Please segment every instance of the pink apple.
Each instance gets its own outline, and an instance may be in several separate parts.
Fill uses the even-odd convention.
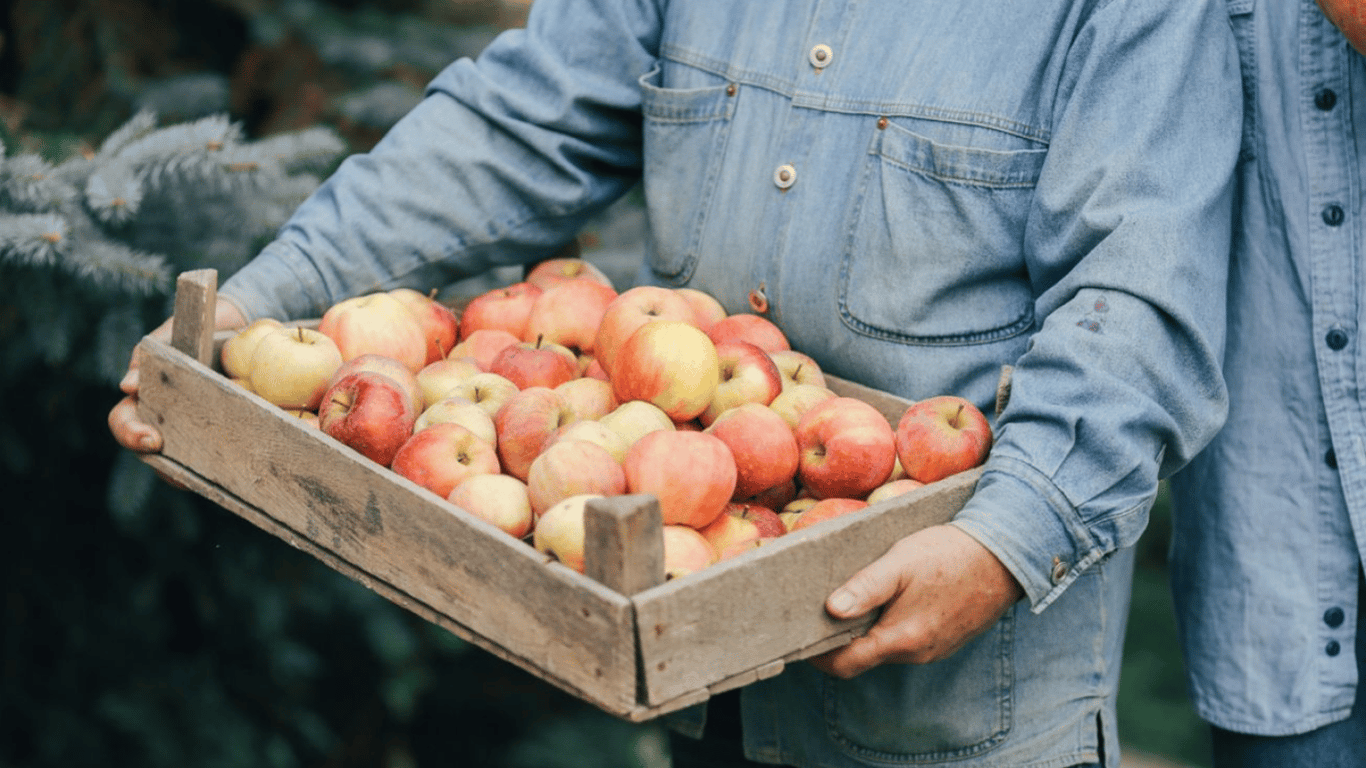
[[[721,514],[733,493],[736,480],[736,468],[734,458],[726,444],[715,436],[700,432],[656,431],[643,436],[629,449],[623,463],[629,492],[653,494],[659,503],[664,524],[682,524],[700,528],[708,524]]]
[[[889,477],[896,459],[895,434],[886,417],[870,404],[852,397],[835,397],[820,402],[804,414],[794,430],[800,452],[798,478],[801,485],[817,498],[841,497],[862,499]]]
[[[790,532],[795,532],[812,526],[827,520],[861,510],[869,506],[867,502],[859,499],[832,497],[818,501],[807,508],[791,525]]]
[[[776,510],[781,510],[789,503],[798,497],[798,489],[794,478],[769,488],[764,489],[753,495],[746,498],[737,499],[738,502],[767,507]],[[737,472],[739,463],[737,459]]]
[[[835,393],[827,388],[808,384],[797,384],[786,387],[769,405],[793,430],[806,411],[825,400],[836,397]]]
[[[489,372],[500,375],[517,385],[519,389],[534,387],[552,388],[578,377],[578,365],[576,356],[567,347],[539,338],[533,341],[517,343],[504,348],[494,359],[489,367]]]
[[[470,300],[465,307],[460,318],[460,340],[464,339],[476,330],[485,329],[494,329],[506,331],[518,339],[523,339],[532,304],[542,292],[542,288],[526,282],[520,282],[508,286],[490,290]]]
[[[895,480],[890,480],[872,491],[866,499],[870,505],[881,501],[899,496],[926,485],[909,477]]]
[[[549,555],[571,569],[583,573],[585,569],[584,561],[586,504],[592,499],[606,498],[597,494],[584,494],[567,498],[553,505],[537,518],[532,532],[532,543],[536,549]]]
[[[970,402],[960,397],[945,395],[921,400],[909,406],[898,422],[895,439],[896,455],[909,478],[925,483],[931,483],[979,465],[985,461],[990,450],[993,438],[990,424],[982,411]]]
[[[273,330],[285,328],[281,322],[272,318],[261,318],[242,328],[224,342],[220,352],[220,365],[225,376],[231,379],[245,379],[250,372],[250,364],[253,352],[263,335]]]
[[[701,570],[715,563],[718,559],[715,550],[697,530],[683,525],[664,525],[662,529],[663,541],[663,555],[666,581],[683,577]]]
[[[693,312],[694,324],[704,331],[708,330],[717,322],[728,315],[722,304],[713,296],[703,291],[693,288],[683,288],[673,289],[688,302]]]
[[[617,296],[616,291],[608,285],[585,279],[577,279],[559,283],[546,289],[533,303],[523,339],[529,341],[540,337],[579,352],[594,354],[594,343],[599,325],[608,306]]]
[[[580,355],[580,362],[581,378],[590,378],[599,379],[603,381],[610,381],[610,378],[601,364],[596,358],[590,355]]]
[[[391,289],[388,293],[405,305],[417,319],[427,342],[426,364],[444,359],[458,341],[459,320],[453,311],[448,307],[434,299],[434,292],[432,296],[409,288]]]
[[[457,485],[448,495],[447,500],[474,516],[492,524],[515,538],[521,539],[530,532],[534,519],[525,483],[509,475],[503,474],[479,474],[468,477]]]
[[[597,266],[581,258],[573,257],[559,257],[542,261],[533,266],[526,274],[525,281],[543,289],[547,289],[561,283],[576,279],[582,279],[608,286],[612,285],[608,276]]]
[[[599,323],[593,346],[593,354],[610,378],[614,358],[620,347],[642,324],[659,320],[678,320],[695,324],[694,312],[689,303],[672,289],[656,286],[642,285],[628,289],[619,295],[607,306]]]
[[[776,538],[786,533],[787,529],[774,510],[759,506],[732,503],[726,506],[725,511],[711,523],[699,530],[702,535],[713,547],[719,559],[726,559],[742,552],[744,543]]]
[[[593,378],[576,378],[553,387],[574,409],[579,418],[596,420],[613,411],[619,404],[609,382]]]
[[[345,361],[369,352],[399,359],[413,373],[424,367],[427,361],[427,340],[420,322],[403,303],[388,293],[380,292],[343,300],[325,310],[317,330],[334,339]]]
[[[386,376],[401,386],[409,398],[415,414],[420,414],[425,407],[426,401],[415,374],[397,359],[377,354],[367,353],[352,358],[342,363],[329,382],[329,386],[347,375],[361,371],[372,371]]]
[[[500,473],[500,465],[494,448],[465,427],[455,423],[439,423],[413,434],[397,451],[390,466],[397,473],[430,490],[445,499],[458,484],[471,475]]]
[[[820,387],[827,387],[823,371],[811,357],[801,352],[789,349],[770,352],[770,357],[777,367],[781,376],[784,389],[797,384],[807,384]]]
[[[281,407],[316,410],[333,375],[342,364],[342,356],[335,343],[322,333],[309,329],[280,327],[263,333],[256,343],[249,366],[250,370],[246,380],[251,390],[273,404]]]
[[[430,363],[418,372],[415,376],[425,403],[434,403],[442,399],[461,382],[483,370],[472,357],[448,357],[448,358]]]
[[[597,420],[583,420],[568,424],[560,428],[551,439],[552,443],[568,440],[578,440],[592,443],[604,448],[619,464],[625,461],[625,456],[630,446],[620,434]]]
[[[492,373],[480,373],[469,377],[458,384],[447,393],[446,397],[461,397],[476,403],[491,416],[495,416],[502,406],[520,391],[515,384],[503,377]]]
[[[703,425],[709,425],[722,413],[743,404],[750,403],[766,406],[784,389],[782,377],[776,365],[766,352],[752,343],[741,341],[726,341],[715,345],[719,363],[719,379],[714,395],[707,407],[698,418]]]
[[[597,420],[623,437],[629,447],[646,434],[656,431],[675,431],[675,425],[668,415],[657,406],[642,400],[630,400],[622,403],[610,413]]]
[[[408,393],[391,378],[372,371],[361,371],[349,375],[334,383],[324,395],[319,408],[319,425],[322,431],[375,462],[388,467],[397,451],[410,436],[416,418]]]
[[[295,417],[312,427],[319,428],[319,419],[317,413],[311,410],[299,409],[284,409],[285,413]]]
[[[415,434],[434,425],[444,423],[453,423],[461,425],[491,446],[496,446],[496,431],[493,419],[483,407],[463,397],[453,396],[437,401],[423,410],[415,422],[413,430]]]
[[[520,343],[522,339],[505,330],[489,328],[476,330],[464,337],[451,351],[447,357],[472,357],[483,371],[488,371],[494,359],[507,347]]]
[[[556,440],[546,447],[531,463],[526,481],[533,512],[539,515],[555,503],[572,496],[584,494],[596,494],[606,496],[622,495],[625,491],[626,481],[622,465],[604,448],[591,442],[576,440]]]
[[[726,317],[713,324],[707,332],[715,343],[732,340],[748,341],[769,352],[791,349],[790,344],[785,334],[774,323],[759,315],[747,313],[738,313]]]
[[[719,379],[719,360],[715,346],[707,335],[690,323],[681,321],[656,321],[641,325],[619,349],[611,373],[614,391],[620,401],[641,400],[657,405],[675,422],[690,420],[704,412],[715,394]]]
[[[494,417],[497,440],[497,450],[504,472],[525,481],[532,463],[560,428],[577,420],[573,410],[560,394],[549,388],[533,387],[518,392],[506,401]]]
[[[705,431],[726,444],[733,454],[737,472],[737,480],[733,495],[734,500],[746,499],[771,488],[791,482],[796,475],[799,465],[799,449],[793,430],[772,409],[757,403],[747,403],[722,413]]]

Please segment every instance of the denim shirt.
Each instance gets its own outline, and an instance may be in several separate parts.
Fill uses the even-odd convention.
[[[1349,716],[1358,682],[1354,649],[1358,610],[1358,571],[1366,538],[1366,416],[1360,404],[1366,366],[1360,334],[1366,326],[1363,201],[1366,161],[1366,59],[1353,50],[1311,0],[1230,0],[1245,79],[1245,128],[1229,293],[1226,375],[1231,403],[1227,426],[1189,468],[1174,479],[1173,589],[1196,708],[1205,719],[1227,729],[1266,736],[1302,733]]]
[[[1117,756],[1112,711],[1134,544],[1142,531],[1159,481],[1203,447],[1225,417],[1225,391],[1219,374],[1232,187],[1241,119],[1236,48],[1219,0],[538,0],[525,29],[503,34],[475,60],[457,61],[430,83],[427,97],[369,153],[348,159],[261,255],[222,287],[247,316],[315,316],[340,297],[403,285],[431,286],[550,253],[602,208],[642,181],[651,233],[639,282],[704,289],[735,313],[758,291],[768,316],[829,372],[913,399],[957,392],[989,411],[1002,364],[1015,365],[1010,404],[996,423],[997,441],[976,493],[955,522],[998,556],[1025,588],[1027,599],[951,659],[927,666],[887,666],[848,682],[827,680],[806,664],[744,690],[744,732],[751,757],[815,766],[952,762],[956,765],[1062,765]]]

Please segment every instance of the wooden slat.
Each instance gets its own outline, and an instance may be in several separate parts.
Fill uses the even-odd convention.
[[[270,519],[274,534],[281,530],[327,554],[321,559],[349,575],[364,574],[363,584],[379,583],[446,618],[445,624],[462,626],[544,678],[614,714],[626,715],[637,709],[636,651],[631,605],[625,597],[543,558],[538,552],[279,410],[154,338],[142,341],[141,412],[163,432],[165,458],[195,471]]]
[[[647,705],[656,706],[793,654],[793,649],[814,649],[807,656],[836,646],[823,644],[834,637],[846,641],[873,623],[873,615],[849,621],[835,621],[823,610],[826,597],[853,574],[886,551],[893,542],[919,529],[950,520],[970,495],[982,471],[972,470],[858,511],[787,535],[753,551],[634,596]]]
[[[623,495],[590,501],[586,506],[585,521],[585,571],[588,577],[625,596],[629,596],[663,583],[665,579],[662,526],[662,518],[657,498],[647,495]]]
[[[177,279],[171,345],[204,365],[210,365],[215,358],[214,342],[217,280],[217,272],[213,269],[202,269],[183,272]]]

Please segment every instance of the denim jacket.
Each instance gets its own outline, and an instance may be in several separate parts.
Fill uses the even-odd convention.
[[[1366,414],[1361,406],[1366,362],[1360,335],[1366,327],[1363,198],[1366,182],[1366,58],[1352,49],[1312,0],[1229,0],[1245,76],[1245,122],[1229,291],[1226,375],[1231,401],[1227,427],[1174,482],[1173,590],[1196,710],[1206,719],[1226,729],[1265,736],[1301,733],[1348,717],[1357,692],[1358,571],[1366,545]]]
[[[273,244],[222,288],[249,316],[312,316],[342,297],[402,285],[432,286],[550,252],[605,206],[642,181],[651,233],[639,281],[709,291],[731,311],[751,311],[750,299],[829,372],[910,398],[957,392],[989,410],[1002,364],[1015,365],[1011,401],[997,423],[997,441],[976,493],[955,521],[1003,561],[1028,594],[1002,621],[947,661],[925,666],[887,666],[848,682],[825,679],[807,664],[744,691],[744,732],[751,757],[806,766],[912,764],[1065,765],[1116,756],[1113,705],[1134,544],[1144,528],[1159,478],[1183,465],[1221,425],[1227,404],[1219,372],[1233,172],[1241,120],[1236,49],[1222,5],[1209,0],[538,0],[525,29],[503,34],[475,60],[457,61],[430,83],[427,97],[369,153],[350,158],[297,213]]]

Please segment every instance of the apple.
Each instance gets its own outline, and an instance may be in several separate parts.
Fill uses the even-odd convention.
[[[800,456],[794,432],[779,416],[766,406],[756,403],[747,403],[724,412],[704,431],[718,438],[731,450],[736,465],[737,479],[732,499],[737,500],[745,499],[777,486],[791,482],[797,474]]]
[[[816,502],[807,508],[799,515],[791,525],[789,532],[795,532],[812,526],[829,519],[854,512],[870,506],[867,502],[859,499],[831,497]]]
[[[520,343],[522,338],[500,329],[479,329],[462,338],[447,356],[456,358],[465,357],[473,358],[483,371],[488,371],[497,355],[507,347]]]
[[[597,266],[581,258],[571,257],[550,258],[535,264],[526,274],[524,281],[545,290],[561,283],[576,279],[581,279],[611,287],[610,278]]]
[[[634,286],[620,294],[606,307],[599,323],[593,346],[593,354],[610,378],[616,353],[635,330],[646,323],[661,320],[678,320],[695,324],[695,315],[690,303],[672,289],[649,285]]]
[[[531,530],[534,519],[525,483],[509,475],[490,473],[473,475],[458,483],[447,497],[448,501],[473,515],[497,527],[517,539],[525,537]]]
[[[578,420],[572,408],[563,397],[552,389],[541,387],[532,387],[518,392],[509,398],[493,417],[497,434],[497,450],[505,473],[526,481],[532,463],[561,427]]]
[[[724,307],[713,295],[694,288],[681,287],[674,289],[678,295],[688,302],[693,312],[694,323],[704,332],[708,330],[717,322],[728,315]]]
[[[509,399],[519,391],[516,385],[500,375],[485,372],[473,375],[459,383],[447,393],[446,397],[462,397],[475,403],[485,410],[490,416],[494,416]]]
[[[532,535],[532,542],[535,549],[549,555],[566,566],[580,573],[584,573],[585,519],[586,505],[590,500],[606,497],[596,494],[582,494],[564,499],[549,507],[535,522]]]
[[[287,408],[283,410],[289,415],[294,416],[308,425],[315,428],[319,427],[319,419],[317,413],[311,410]]]
[[[603,381],[610,381],[610,378],[601,364],[593,355],[581,355],[580,354],[580,361],[581,378],[590,378],[599,379]]]
[[[393,471],[432,491],[445,499],[460,482],[472,475],[500,473],[500,465],[494,447],[462,425],[448,422],[433,425],[412,435],[396,452],[390,465]]]
[[[900,419],[895,431],[895,454],[909,478],[925,483],[931,483],[982,464],[987,458],[993,439],[991,426],[983,412],[965,398],[949,395],[942,395],[921,400],[909,406]]]
[[[629,447],[646,434],[656,431],[675,431],[675,425],[671,418],[657,406],[642,400],[633,400],[623,402],[608,414],[597,420],[623,437]]]
[[[734,458],[726,444],[715,436],[702,432],[661,431],[650,432],[635,442],[627,452],[623,465],[626,476],[628,492],[652,494],[658,499],[663,523],[688,525],[699,529],[716,519],[730,501],[736,483],[736,468]]]
[[[838,396],[833,391],[824,387],[806,384],[797,384],[786,387],[768,406],[782,418],[793,430],[806,411],[823,401]]]
[[[662,527],[664,568],[666,581],[683,577],[701,570],[717,562],[717,556],[715,550],[697,530],[683,525],[665,525]]]
[[[872,491],[867,498],[867,502],[871,505],[909,492],[925,485],[924,483],[908,478],[890,480]]]
[[[720,561],[745,551],[745,543],[775,538],[788,532],[775,510],[760,506],[733,503],[726,506],[724,512],[711,523],[700,529],[700,533],[714,548]]]
[[[619,349],[610,374],[615,393],[620,401],[643,400],[658,406],[675,422],[695,418],[705,411],[715,394],[719,379],[720,365],[715,346],[706,334],[690,323],[681,321],[657,321],[644,324],[633,333]]]
[[[220,363],[224,375],[231,379],[246,379],[250,371],[250,361],[257,344],[267,332],[283,328],[284,324],[274,318],[261,318],[242,328],[224,342],[220,351]]]
[[[546,289],[533,303],[522,340],[528,341],[542,337],[546,340],[584,353],[595,354],[594,343],[598,327],[609,304],[617,298],[617,292],[611,286],[585,279],[577,279],[559,283]]]
[[[342,364],[342,355],[335,343],[328,337],[316,330],[280,327],[261,334],[256,344],[249,364],[250,370],[246,380],[251,390],[275,406],[316,410],[333,375]]]
[[[766,489],[746,498],[737,499],[738,502],[767,507],[776,510],[781,510],[788,504],[798,497],[798,489],[794,478]],[[737,458],[737,474],[740,461]]]
[[[578,361],[574,353],[564,346],[538,338],[530,342],[522,342],[506,347],[494,358],[489,367],[489,372],[503,376],[521,389],[532,387],[552,388],[578,377]]]
[[[731,314],[716,322],[708,329],[707,334],[716,343],[732,340],[748,341],[769,352],[791,349],[790,344],[785,334],[774,323],[759,315],[747,313]]]
[[[398,359],[413,373],[424,367],[427,361],[427,340],[420,322],[400,300],[384,291],[342,300],[324,311],[317,330],[334,339],[345,361],[366,353],[378,354]]]
[[[594,378],[576,378],[553,387],[558,392],[570,403],[579,417],[583,419],[596,420],[610,413],[619,405],[610,382]]]
[[[408,395],[415,414],[421,414],[427,403],[415,374],[397,359],[372,353],[367,353],[352,358],[342,363],[333,375],[329,385],[352,373],[364,370],[372,371],[387,376],[402,387]]]
[[[425,403],[434,403],[446,397],[449,392],[466,379],[484,371],[472,357],[449,357],[444,359],[430,363],[414,374]]]
[[[626,480],[621,463],[602,447],[591,442],[576,440],[556,440],[546,447],[532,462],[529,468],[526,481],[533,512],[538,515],[559,501],[575,495],[592,494],[607,496],[621,495],[625,492]]]
[[[552,443],[568,440],[578,440],[593,443],[603,448],[619,463],[624,462],[625,456],[630,446],[620,434],[597,420],[581,420],[561,427],[551,439]]]
[[[776,365],[766,352],[752,343],[741,341],[727,341],[715,345],[719,363],[719,380],[713,397],[699,418],[703,425],[709,425],[725,411],[746,403],[755,403],[766,407],[783,390],[783,379]]]
[[[826,384],[824,373],[817,363],[809,356],[796,350],[789,350],[770,351],[769,355],[777,367],[781,376],[784,389],[797,384],[807,384],[824,388]]]
[[[504,330],[520,340],[524,337],[531,306],[544,289],[524,281],[504,287],[492,289],[470,300],[466,305],[460,317],[459,338],[463,340],[476,330],[485,329]]]
[[[852,397],[835,397],[820,402],[805,413],[794,430],[800,453],[798,482],[816,498],[842,497],[862,499],[889,477],[896,459],[895,434],[886,417],[870,404]]]
[[[451,396],[437,401],[421,412],[415,422],[413,429],[415,434],[437,424],[448,423],[460,424],[491,446],[496,446],[497,437],[493,419],[485,409],[472,401],[460,396]]]
[[[397,450],[410,438],[416,418],[408,393],[397,383],[388,377],[372,371],[360,371],[341,378],[326,391],[319,407],[319,425],[322,431],[375,462],[388,468]]]
[[[418,321],[427,343],[425,364],[429,364],[445,358],[457,342],[460,321],[452,310],[434,299],[435,290],[430,295],[408,288],[396,288],[387,292],[407,307]]]

